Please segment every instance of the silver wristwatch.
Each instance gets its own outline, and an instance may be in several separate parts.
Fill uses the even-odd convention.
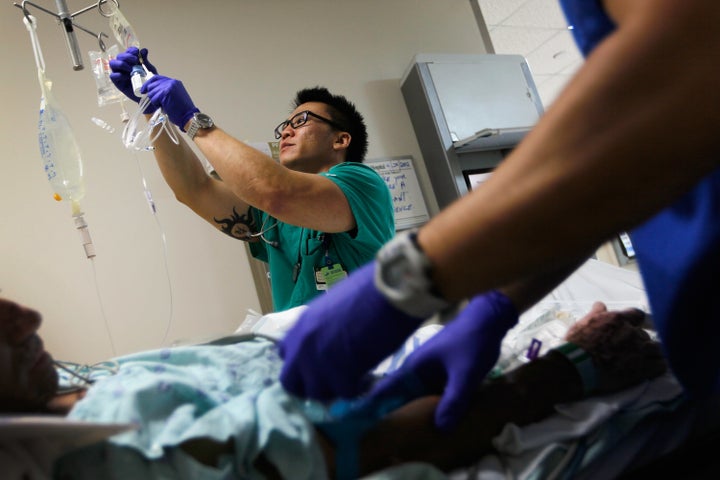
[[[426,318],[441,310],[445,309],[451,305],[440,296],[433,284],[431,276],[431,263],[417,242],[417,234],[415,230],[398,234],[377,253],[377,266],[375,276],[375,284],[379,291],[397,308],[410,315],[421,318]]]
[[[193,140],[198,131],[198,130],[212,128],[214,125],[214,123],[210,116],[196,111],[191,120],[190,124],[187,130],[187,134],[190,140]]]

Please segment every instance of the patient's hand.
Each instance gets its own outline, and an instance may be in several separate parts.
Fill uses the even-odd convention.
[[[653,378],[666,371],[666,365],[659,344],[651,339],[647,332],[641,328],[646,314],[640,310],[632,309],[617,311],[608,311],[604,304],[597,302],[589,313],[570,328],[565,337],[567,341],[574,343],[586,350],[591,356],[596,369],[598,393],[607,393],[629,387],[644,380]]]

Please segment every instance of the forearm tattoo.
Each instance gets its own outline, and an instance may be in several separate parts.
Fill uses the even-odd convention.
[[[218,225],[220,230],[229,236],[234,238],[248,241],[254,239],[250,236],[256,232],[256,224],[253,217],[250,213],[250,209],[244,214],[238,214],[234,206],[232,214],[229,218],[220,219],[213,217],[213,219]]]

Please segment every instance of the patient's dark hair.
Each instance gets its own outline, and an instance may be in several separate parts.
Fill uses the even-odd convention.
[[[330,114],[332,120],[342,126],[351,136],[351,141],[348,147],[345,162],[363,162],[368,149],[368,136],[366,127],[363,116],[358,112],[354,104],[341,95],[335,95],[331,93],[324,87],[317,86],[317,87],[304,89],[297,92],[293,103],[295,108],[302,104],[310,102],[319,102],[328,105]]]

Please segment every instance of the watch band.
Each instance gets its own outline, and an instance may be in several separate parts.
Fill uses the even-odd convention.
[[[432,269],[431,263],[417,241],[417,230],[399,233],[379,251],[377,255],[378,266],[375,273],[375,284],[378,289],[392,305],[409,315],[420,318],[426,318],[450,306],[449,302],[442,298],[435,286],[431,277]]]
[[[193,140],[197,133],[201,129],[205,129],[210,128],[214,126],[214,122],[208,115],[198,112],[196,112],[191,119],[190,124],[186,132],[190,140]]]
[[[199,129],[199,125],[194,118],[191,121],[186,133],[190,140],[193,140]]]

